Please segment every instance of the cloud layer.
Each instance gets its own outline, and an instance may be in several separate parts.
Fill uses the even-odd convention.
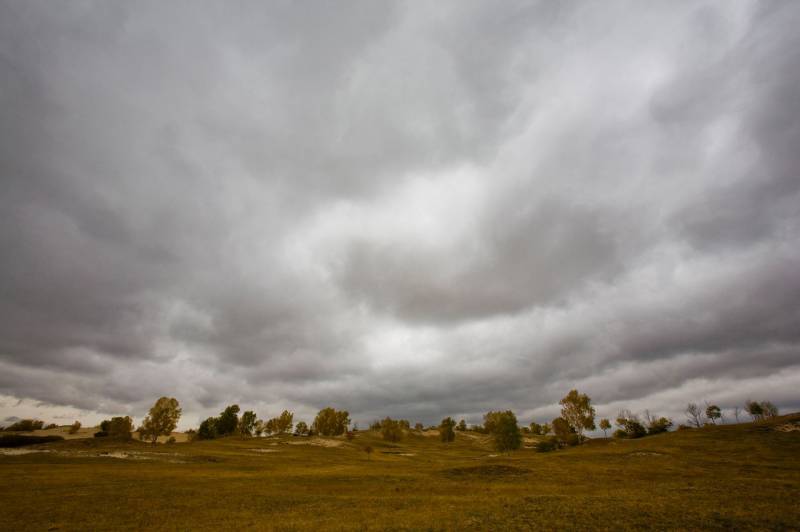
[[[333,5],[112,2],[90,3],[5,2],[0,11],[0,418],[26,412],[42,416],[141,415],[158,395],[175,395],[185,407],[185,427],[235,401],[266,416],[288,407],[306,419],[326,404],[349,409],[361,423],[384,414],[432,423],[450,414],[476,422],[487,409],[512,408],[526,421],[550,419],[561,396],[573,386],[589,393],[607,417],[624,407],[679,416],[686,401],[712,400],[730,408],[748,397],[769,399],[785,409],[800,409],[800,36],[800,7],[793,2],[636,3],[591,4],[455,2],[426,6],[406,2]]]

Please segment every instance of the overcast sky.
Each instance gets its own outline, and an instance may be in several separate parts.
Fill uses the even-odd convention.
[[[448,415],[476,422],[490,409],[513,409],[522,422],[551,420],[571,387],[590,394],[602,416],[647,409],[680,421],[687,401],[734,407],[749,398],[774,401],[783,410],[800,409],[800,7],[797,1],[585,2],[162,2],[1,0],[0,19],[0,418],[34,416],[60,423],[131,414],[138,423],[158,396],[176,396],[184,407],[183,429],[235,402],[267,418],[287,407],[307,422],[324,405],[347,409],[361,425],[385,414],[433,424]]]

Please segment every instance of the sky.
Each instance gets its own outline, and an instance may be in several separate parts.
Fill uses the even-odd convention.
[[[234,402],[266,419],[288,409],[307,422],[325,405],[347,410],[360,426],[385,415],[433,424],[448,415],[478,424],[486,411],[513,409],[522,424],[557,417],[559,400],[573,387],[591,396],[599,416],[614,418],[621,408],[670,416],[678,423],[688,402],[720,404],[728,416],[747,399],[770,400],[784,411],[800,410],[800,28],[800,3],[794,1],[424,2],[213,2],[0,0],[0,421],[33,416],[59,423],[94,423],[112,415],[130,415],[139,423],[158,396],[175,396],[183,406],[183,430]]]

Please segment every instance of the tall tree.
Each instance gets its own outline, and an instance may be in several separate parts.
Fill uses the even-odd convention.
[[[754,421],[763,420],[764,414],[762,403],[755,401],[748,400],[745,404],[745,411],[750,414]]]
[[[317,415],[313,424],[313,431],[324,436],[335,436],[343,434],[347,429],[350,423],[349,414],[347,411],[338,411],[330,407],[321,410]]]
[[[584,430],[595,430],[595,410],[591,405],[591,400],[587,394],[580,394],[577,390],[573,389],[559,402],[562,406],[561,413],[561,417],[565,419],[581,439]]]
[[[605,418],[602,418],[599,423],[599,427],[604,433],[604,437],[607,437],[607,430],[611,428],[612,426],[609,420]]]
[[[238,424],[238,414],[241,408],[235,404],[229,406],[221,413],[216,422],[216,431],[219,437],[232,434],[237,430]]]
[[[239,435],[243,438],[252,436],[257,423],[257,417],[255,412],[251,411],[245,411],[242,415],[239,421],[237,429]]]
[[[156,443],[159,436],[169,436],[176,427],[181,415],[182,411],[176,398],[161,397],[152,406],[139,429],[139,438],[142,440],[149,440],[152,444]]]

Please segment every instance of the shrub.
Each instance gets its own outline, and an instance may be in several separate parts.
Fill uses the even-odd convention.
[[[627,411],[623,411],[619,413],[616,423],[625,434],[625,436],[617,436],[618,431],[615,432],[615,437],[623,437],[631,439],[639,438],[647,435],[647,429],[644,427],[636,416]]]
[[[53,442],[63,440],[64,438],[60,436],[36,436],[12,434],[14,435],[6,435],[0,436],[0,448],[11,448],[29,445]]]
[[[170,436],[167,441],[166,443],[168,444],[172,444],[176,443],[176,440],[174,436]]]
[[[517,449],[521,446],[522,438],[520,430],[517,423],[517,418],[511,411],[499,412],[489,412],[484,417],[484,427],[487,432],[492,435],[495,448],[499,451],[509,451]]]
[[[103,430],[96,432],[93,435],[93,437],[97,438],[108,437],[109,435],[110,434],[106,431],[101,431]]]
[[[402,427],[399,421],[393,420],[389,417],[388,417],[381,421],[381,433],[384,440],[395,442],[400,441],[403,436],[403,432]]]
[[[419,432],[423,431],[424,428],[422,423],[416,423],[414,429],[415,431]]]
[[[559,447],[559,442],[555,437],[551,437],[540,441],[535,444],[534,449],[538,452],[549,452],[557,450]]]
[[[627,438],[627,433],[626,431],[621,429],[616,429],[612,435],[615,438],[622,439]]]
[[[44,427],[45,430],[55,429],[59,427],[54,423],[51,423]]]
[[[552,422],[552,429],[556,439],[561,443],[566,445],[568,441],[575,432],[573,428],[568,421],[560,417],[554,419]]]
[[[456,428],[456,430],[461,431],[466,431],[467,429],[467,425],[464,419],[461,419],[458,424]]]
[[[69,430],[69,434],[77,434],[81,427],[81,423],[79,421],[75,421],[70,427]]]
[[[101,423],[102,432],[106,432],[108,437],[118,439],[130,439],[133,428],[133,422],[132,418],[128,416],[122,417],[114,417]]]
[[[651,419],[649,423],[647,428],[647,432],[649,435],[653,435],[666,432],[674,424],[669,418],[663,417]]]
[[[455,440],[455,435],[454,428],[456,425],[455,421],[449,417],[445,417],[441,422],[439,429],[440,434],[440,438],[442,442],[447,443],[451,442]]]

